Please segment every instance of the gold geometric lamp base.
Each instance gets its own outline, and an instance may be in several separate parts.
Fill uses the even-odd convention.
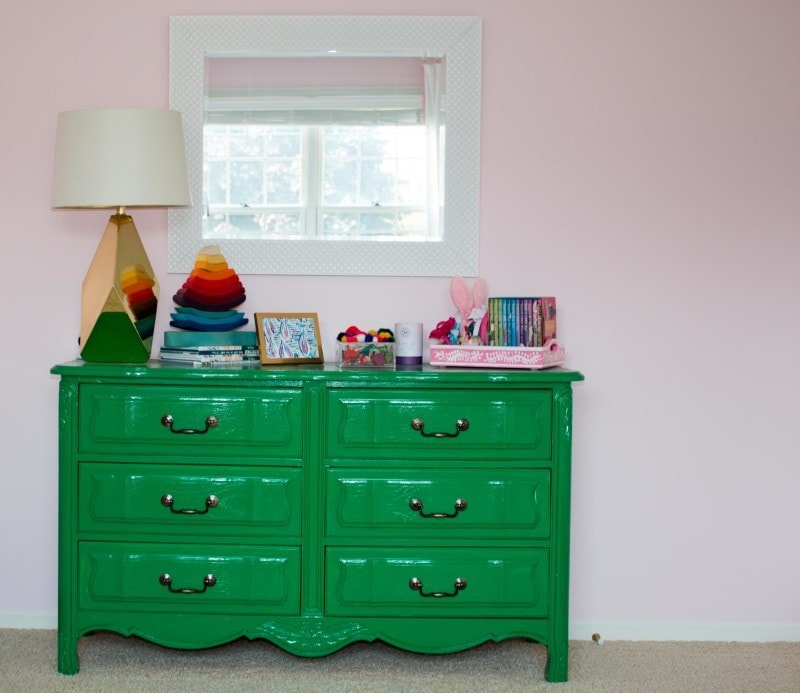
[[[150,356],[155,325],[159,288],[152,268],[132,219],[120,209],[118,213],[111,216],[83,283],[80,339],[81,357],[88,362],[115,363],[145,363]]]
[[[157,310],[159,287],[132,218],[125,213],[125,208],[154,208],[191,206],[181,113],[172,110],[148,108],[102,108],[61,112],[58,117],[51,203],[53,209],[74,209],[117,208],[117,213],[111,216],[83,283],[80,340],[81,357],[86,361],[105,363],[145,363],[150,356]]]

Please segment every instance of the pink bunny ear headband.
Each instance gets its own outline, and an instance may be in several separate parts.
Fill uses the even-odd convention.
[[[462,338],[468,332],[471,337],[485,339],[485,332],[488,325],[488,288],[484,279],[477,278],[471,291],[465,280],[461,277],[455,277],[451,280],[450,291],[451,297],[461,316],[460,334]]]

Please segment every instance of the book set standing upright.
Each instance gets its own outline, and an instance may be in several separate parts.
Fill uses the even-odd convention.
[[[556,338],[556,297],[489,297],[488,302],[489,323],[488,346],[513,346],[538,348],[546,345],[548,341]]]

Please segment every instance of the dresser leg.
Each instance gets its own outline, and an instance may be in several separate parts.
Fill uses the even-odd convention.
[[[568,679],[568,642],[563,645],[552,645],[547,648],[548,656],[545,671],[545,677],[548,682],[555,683],[566,682]]]
[[[66,675],[73,675],[79,672],[79,661],[77,651],[77,641],[63,633],[59,633],[58,642],[58,673]]]

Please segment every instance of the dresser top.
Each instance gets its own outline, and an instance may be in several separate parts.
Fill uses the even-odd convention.
[[[315,365],[207,366],[197,367],[154,360],[144,364],[115,364],[89,363],[79,360],[54,366],[50,372],[59,376],[95,379],[122,378],[156,382],[162,380],[257,382],[279,384],[310,380],[355,383],[404,383],[467,382],[530,385],[582,381],[585,377],[577,371],[557,367],[540,370],[433,367],[428,365],[399,369],[341,369],[334,362]]]

